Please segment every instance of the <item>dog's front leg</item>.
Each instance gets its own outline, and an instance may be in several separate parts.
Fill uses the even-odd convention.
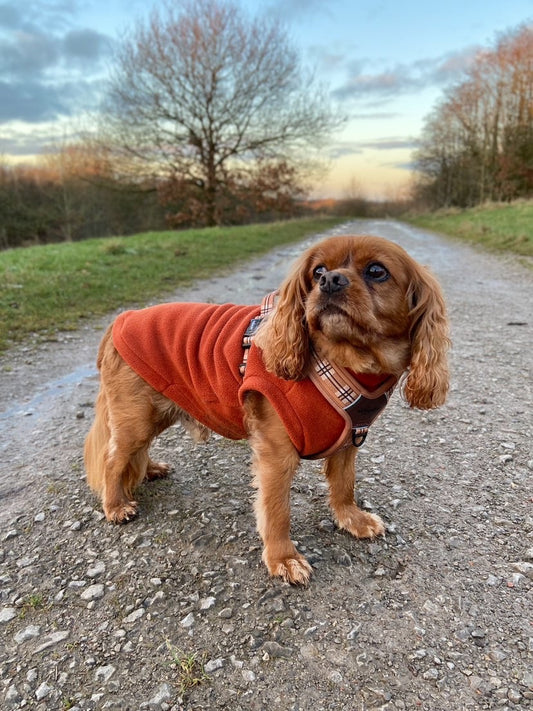
[[[305,558],[297,550],[290,538],[290,490],[292,481],[300,459],[281,421],[272,407],[262,396],[254,393],[248,396],[246,405],[248,426],[253,454],[253,463],[254,485],[258,490],[255,506],[258,531],[264,543],[263,560],[272,576],[279,577],[288,583],[306,585],[309,580],[312,570]]]
[[[384,534],[384,526],[382,521],[378,516],[362,511],[357,505],[354,499],[355,471],[355,459],[357,451],[355,447],[350,447],[336,453],[325,461],[324,471],[330,490],[330,505],[334,513],[339,528],[344,529],[357,538],[372,538]]]

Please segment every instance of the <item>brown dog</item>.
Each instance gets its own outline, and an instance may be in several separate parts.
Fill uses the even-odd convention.
[[[257,526],[264,543],[263,559],[271,575],[278,576],[291,583],[307,584],[312,568],[290,540],[290,486],[301,457],[325,457],[324,472],[330,488],[330,503],[338,525],[357,538],[372,538],[385,532],[380,518],[359,509],[354,500],[355,455],[369,425],[389,397],[391,387],[403,374],[402,394],[411,407],[430,410],[444,403],[448,388],[448,327],[443,296],[436,280],[398,245],[374,236],[331,237],[306,250],[282,285],[272,312],[265,314],[253,338],[244,370],[242,337],[251,319],[259,316],[259,306],[169,304],[121,314],[104,336],[98,355],[101,383],[94,422],[84,446],[88,484],[101,495],[106,518],[117,523],[127,521],[138,512],[132,493],[141,481],[167,475],[169,466],[151,461],[148,452],[152,439],[179,419],[197,441],[207,439],[209,428],[234,439],[248,436],[253,452],[254,483],[258,490],[256,505]],[[348,392],[356,391],[346,406],[326,399],[317,385],[326,372],[349,379]],[[349,411],[353,427],[345,425]]]

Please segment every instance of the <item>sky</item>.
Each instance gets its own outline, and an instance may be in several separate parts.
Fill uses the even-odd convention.
[[[533,0],[451,0],[435,2],[431,0],[239,0],[252,15],[263,12],[280,18],[285,24],[304,61],[327,87],[336,110],[347,119],[343,129],[336,133],[324,154],[329,169],[313,187],[312,196],[341,198],[359,196],[378,199],[399,197],[412,175],[412,155],[426,119],[447,87],[458,81],[481,47],[493,47],[499,35],[533,19]],[[0,161],[27,162],[84,129],[99,105],[112,60],[113,49],[130,27],[148,17],[152,7],[162,5],[163,0],[0,0]]]

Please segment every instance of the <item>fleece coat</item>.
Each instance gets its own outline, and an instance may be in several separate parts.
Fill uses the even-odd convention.
[[[342,436],[345,429],[345,420],[325,398],[309,378],[298,381],[283,380],[266,371],[259,348],[252,343],[243,380],[238,368],[243,360],[243,335],[251,319],[260,315],[260,306],[217,305],[196,303],[171,303],[123,313],[116,319],[113,328],[113,342],[118,352],[130,367],[157,391],[170,399],[208,428],[227,438],[242,439],[247,437],[242,406],[247,392],[253,390],[263,394],[271,403],[282,420],[291,440],[301,457],[315,458],[328,451]]]

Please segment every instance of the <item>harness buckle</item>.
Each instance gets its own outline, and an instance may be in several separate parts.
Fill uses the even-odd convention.
[[[368,427],[353,427],[352,430],[352,441],[353,445],[357,448],[361,447],[364,443],[366,439],[368,432]]]
[[[263,319],[261,316],[259,317],[252,318],[244,333],[243,338],[251,338],[256,332],[259,326]],[[250,343],[243,343],[243,347],[250,347]]]

